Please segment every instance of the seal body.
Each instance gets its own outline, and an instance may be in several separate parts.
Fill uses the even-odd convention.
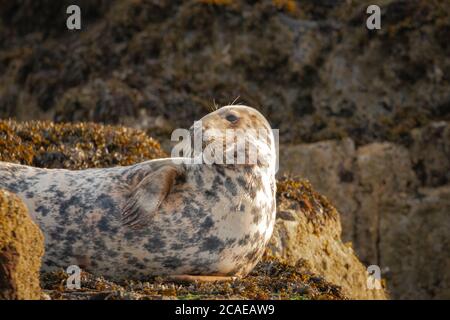
[[[43,261],[44,270],[77,265],[92,273],[115,279],[143,278],[153,275],[176,274],[242,276],[250,272],[262,255],[272,233],[275,220],[275,174],[273,165],[236,165],[177,163],[171,158],[148,161],[131,166],[73,171],[61,169],[43,169],[0,162],[0,187],[16,193],[24,200],[34,220],[44,232],[46,252]],[[217,113],[212,119],[218,119]]]

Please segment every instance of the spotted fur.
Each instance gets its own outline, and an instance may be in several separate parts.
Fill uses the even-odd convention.
[[[175,163],[172,158],[148,161],[131,166],[73,171],[61,169],[43,169],[0,162],[0,187],[18,194],[27,205],[33,218],[41,228],[45,236],[46,250],[42,267],[47,270],[75,264],[95,274],[117,279],[142,278],[158,274],[225,275],[241,276],[247,274],[259,260],[272,233],[275,219],[275,154],[273,138],[269,143],[265,156],[269,161],[268,165],[247,165],[191,164]],[[226,106],[202,118],[204,127],[235,127],[270,128],[264,117],[254,109],[243,106]],[[239,117],[238,123],[228,124],[225,117],[231,111]]]

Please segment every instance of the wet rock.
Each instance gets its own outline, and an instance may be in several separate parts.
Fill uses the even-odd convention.
[[[44,253],[44,238],[42,233],[35,223],[31,219],[25,206],[21,200],[13,194],[4,190],[0,190],[0,299],[41,299],[41,291],[39,279],[39,274],[41,263],[41,259]]]

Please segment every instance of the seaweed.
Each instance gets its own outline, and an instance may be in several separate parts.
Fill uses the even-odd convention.
[[[339,287],[331,284],[316,275],[306,272],[300,272],[298,268],[268,257],[259,263],[249,275],[243,278],[228,281],[208,282],[175,282],[163,276],[153,277],[145,281],[125,281],[118,283],[113,282],[100,277],[96,277],[86,272],[81,273],[81,289],[66,289],[67,274],[61,270],[42,274],[41,281],[44,292],[54,299],[135,299],[139,300],[170,299],[190,300],[205,299],[255,299],[259,300],[276,299],[301,300],[317,300],[321,299],[338,300],[347,299]]]
[[[89,123],[55,123],[48,121],[33,121],[20,123],[12,120],[0,120],[0,161],[6,161],[39,167],[50,168],[82,169],[100,167],[108,167],[122,165],[128,165],[165,156],[157,141],[147,136],[145,132],[130,128]]]
[[[335,208],[331,204],[326,197],[313,190],[312,186],[308,180],[295,177],[281,176],[277,181],[277,202],[279,203],[288,200],[294,201],[299,207],[309,222],[315,227],[317,231],[321,230],[327,221],[332,220],[339,220],[339,214]]]

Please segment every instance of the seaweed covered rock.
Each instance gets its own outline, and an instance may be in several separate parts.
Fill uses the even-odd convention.
[[[11,120],[0,120],[0,161],[6,161],[47,168],[83,169],[98,167],[108,167],[118,165],[128,165],[164,156],[164,152],[160,148],[159,143],[141,131],[124,127],[115,127],[89,123],[65,124],[58,124],[47,121],[16,122]]]
[[[80,289],[68,290],[64,285],[68,277],[62,270],[44,274],[42,280],[45,291],[53,299],[111,299],[115,300],[122,299],[150,300],[159,299],[281,299],[304,300],[318,300],[322,299],[333,300],[348,299],[340,287],[328,282],[322,277],[315,275],[274,259],[267,259],[260,262],[250,274],[244,278],[232,281],[218,282],[195,282],[191,283],[181,282],[174,282],[165,277],[156,277],[143,282],[139,281],[128,281],[117,283],[106,280],[101,277],[95,277],[88,273],[82,272],[81,277]]]
[[[177,127],[189,126],[193,118],[199,118],[214,99],[220,104],[230,103],[238,95],[243,103],[260,107],[275,127],[280,129],[282,142],[309,142],[349,136],[359,144],[381,140],[402,141],[412,128],[437,120],[450,119],[448,94],[450,67],[450,7],[448,1],[432,0],[403,1],[395,0],[380,3],[384,27],[373,32],[364,27],[370,1],[212,0],[159,1],[80,0],[76,1],[21,0],[16,2],[4,1],[0,4],[0,97],[0,116],[28,120],[31,116],[70,122],[74,117],[81,121],[100,121],[111,124],[122,124],[122,115],[135,117],[138,122],[141,109],[166,117]],[[79,4],[83,13],[82,33],[73,32],[64,27],[66,15],[64,10],[68,4]],[[96,102],[89,111],[81,103],[74,114],[75,92],[83,99],[84,92]],[[97,83],[109,90],[106,96]],[[140,102],[131,105],[136,96]]]
[[[328,281],[340,286],[345,294],[354,299],[386,299],[387,295],[383,289],[369,289],[367,285],[368,275],[366,268],[361,264],[350,245],[343,243],[341,239],[341,227],[339,214],[326,198],[313,190],[308,181],[283,177],[277,182],[277,218],[274,232],[266,251],[267,255],[276,257],[292,265],[298,265],[322,276]]]
[[[17,196],[9,192],[0,189],[0,299],[41,299],[41,292],[39,278],[39,274],[41,263],[41,259],[44,253],[44,238],[38,226],[32,221],[24,204]]]
[[[135,89],[130,88],[121,81],[115,79],[104,81],[101,79],[97,79],[81,87],[77,87],[66,91],[55,108],[55,121],[65,121],[74,122],[89,119],[94,122],[115,123],[123,123],[124,119],[129,118],[137,118],[138,116],[136,106],[140,104],[143,98],[141,92]]]

